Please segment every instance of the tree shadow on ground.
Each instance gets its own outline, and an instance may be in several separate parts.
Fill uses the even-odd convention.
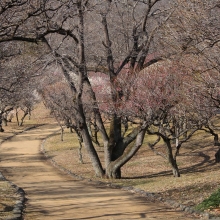
[[[198,156],[203,159],[202,160],[202,161],[198,163],[191,166],[183,167],[185,168],[180,168],[180,174],[195,173],[199,173],[207,171],[211,166],[213,170],[213,166],[217,164],[215,161],[215,159],[211,159],[211,158],[209,155],[205,154],[201,151],[200,151],[195,153],[198,154],[195,156]],[[152,174],[139,176],[128,177],[124,177],[121,179],[137,179],[152,178],[162,176],[170,176],[172,175],[172,171],[171,170],[169,171],[164,171]],[[196,155],[195,154],[191,154],[187,153],[189,154],[184,154],[179,156],[183,157],[194,156]],[[214,168],[216,170],[218,170],[220,168],[217,166],[215,167]],[[178,156],[177,158],[177,163],[178,161]]]

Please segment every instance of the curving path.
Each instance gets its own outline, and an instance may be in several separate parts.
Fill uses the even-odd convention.
[[[57,130],[57,126],[54,129],[54,125],[46,125],[24,132],[3,143],[0,147],[0,169],[5,177],[9,180],[25,190],[28,201],[26,205],[24,220],[55,220],[92,219],[97,220],[101,219],[105,220],[138,219],[180,219],[184,220],[191,219],[184,216],[184,212],[179,212],[171,209],[161,204],[149,202],[145,199],[120,190],[88,185],[81,181],[76,180],[62,173],[52,166],[46,161],[44,157],[40,152],[40,143],[46,136]]]

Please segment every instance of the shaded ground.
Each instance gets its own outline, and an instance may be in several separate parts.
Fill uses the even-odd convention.
[[[15,193],[15,189],[6,181],[4,181],[0,179],[0,219],[3,219],[11,215],[14,207],[15,202],[17,198],[16,194]]]
[[[113,189],[106,189],[100,186],[95,187],[73,179],[61,173],[45,161],[44,157],[39,151],[39,147],[41,140],[51,133],[55,131],[54,125],[47,125],[25,132],[14,137],[1,145],[0,164],[0,168],[5,177],[25,190],[28,200],[25,211],[25,220],[48,219],[105,219],[191,219],[182,212],[173,210],[161,204],[151,202],[147,200],[119,190]]]
[[[220,187],[220,164],[216,164],[214,155],[218,148],[212,144],[214,139],[206,133],[202,132],[198,132],[197,135],[188,142],[184,144],[177,159],[181,174],[181,178],[174,178],[169,165],[164,159],[159,156],[154,154],[146,145],[147,140],[138,152],[122,169],[122,173],[123,179],[119,180],[113,180],[114,183],[125,186],[132,186],[150,192],[156,193],[161,197],[165,199],[171,199],[185,205],[193,207],[208,197],[216,190]],[[78,157],[78,149],[77,138],[66,129],[64,135],[64,141],[60,141],[60,134],[55,135],[48,139],[45,145],[47,153],[56,163],[72,172],[85,177],[95,179],[93,169],[85,149],[82,150],[84,164],[80,164]],[[97,150],[102,162],[103,162],[104,155],[103,148],[97,147]],[[164,151],[164,147],[162,143],[157,148],[158,151]],[[219,210],[215,213],[219,216]],[[101,180],[107,182],[110,180]]]

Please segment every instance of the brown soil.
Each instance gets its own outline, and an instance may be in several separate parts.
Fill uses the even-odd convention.
[[[0,166],[3,174],[8,179],[24,189],[28,200],[25,211],[25,219],[29,220],[42,219],[112,219],[191,219],[190,217],[184,216],[183,212],[173,210],[159,203],[154,203],[143,198],[115,189],[89,185],[81,181],[76,180],[62,173],[49,164],[39,150],[41,140],[53,132],[58,128],[53,125],[46,125],[35,129],[25,132],[14,137],[1,145]]]

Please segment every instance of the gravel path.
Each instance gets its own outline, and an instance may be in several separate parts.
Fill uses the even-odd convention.
[[[46,125],[24,132],[10,139],[1,145],[0,160],[0,169],[5,177],[20,187],[25,191],[27,200],[24,216],[24,220],[45,220],[49,219],[53,220],[94,219],[114,220],[121,219],[179,219],[186,220],[191,218],[184,216],[184,212],[173,210],[161,204],[148,201],[144,198],[116,189],[112,189],[101,186],[94,186],[87,184],[82,181],[76,180],[62,173],[51,165],[40,152],[40,143],[45,137],[58,129],[52,125]]]

